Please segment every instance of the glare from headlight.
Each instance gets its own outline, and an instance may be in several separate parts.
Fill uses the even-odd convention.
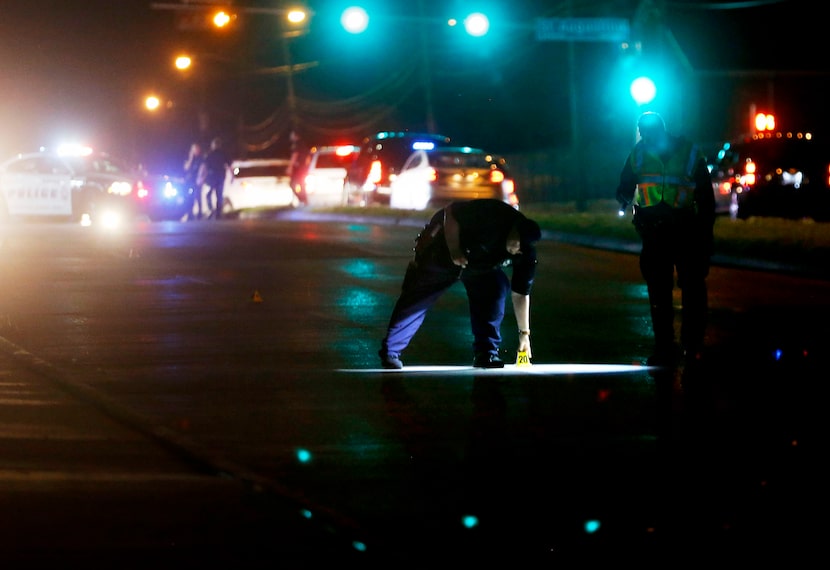
[[[108,193],[117,195],[121,196],[125,196],[129,195],[132,191],[132,184],[125,181],[115,182],[108,188]]]
[[[106,211],[100,218],[98,222],[101,226],[105,228],[110,229],[116,228],[122,225],[122,217],[120,213],[113,211]]]
[[[165,183],[163,191],[163,195],[166,199],[175,198],[178,194],[178,190],[174,184],[169,181]]]

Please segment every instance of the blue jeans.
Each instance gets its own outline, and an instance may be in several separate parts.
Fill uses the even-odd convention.
[[[386,334],[381,344],[381,353],[399,356],[408,345],[424,321],[427,312],[443,293],[459,280],[464,284],[469,302],[470,320],[474,339],[473,346],[474,354],[486,353],[497,354],[501,341],[500,328],[505,312],[505,303],[510,290],[509,279],[500,266],[483,270],[443,266],[427,258],[410,262],[403,281],[401,293],[392,311]]]

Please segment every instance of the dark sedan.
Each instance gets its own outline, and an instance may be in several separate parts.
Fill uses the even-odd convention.
[[[717,169],[713,171],[713,184],[729,183],[732,191],[733,207],[737,218],[744,219],[754,216],[776,217],[793,219],[810,218],[816,221],[830,221],[830,147],[809,133],[788,133],[774,132],[760,134],[732,143],[727,143],[719,153]]]
[[[142,173],[137,181],[135,197],[137,201],[137,211],[152,221],[179,220],[184,220],[190,212],[192,205],[192,201],[183,178],[164,174],[156,174]]]

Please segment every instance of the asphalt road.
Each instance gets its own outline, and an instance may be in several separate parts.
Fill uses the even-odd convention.
[[[819,531],[804,519],[805,506],[818,501],[818,390],[825,375],[830,282],[754,270],[713,267],[710,277],[711,319],[705,359],[697,365],[659,375],[640,366],[650,351],[647,302],[634,255],[545,240],[532,311],[534,363],[530,368],[472,372],[464,288],[443,296],[406,353],[404,373],[378,371],[376,351],[411,249],[414,227],[351,221],[319,221],[296,219],[139,224],[120,235],[57,224],[6,227],[0,252],[0,429],[0,514],[0,549],[9,560],[69,561],[91,567],[272,566],[280,561],[298,566],[350,560],[369,566],[430,567],[441,561],[474,564],[507,560],[523,566],[590,561],[766,560],[775,555],[807,559]],[[503,331],[506,358],[516,342],[509,314]]]

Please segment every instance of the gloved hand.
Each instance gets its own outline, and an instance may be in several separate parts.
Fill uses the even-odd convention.
[[[620,206],[620,212],[621,214],[625,212],[631,203],[630,197],[625,195],[618,187],[616,194],[616,199]]]
[[[631,203],[631,198],[626,191],[625,193],[622,188],[617,188],[617,201],[620,205],[620,210],[625,210]]]

